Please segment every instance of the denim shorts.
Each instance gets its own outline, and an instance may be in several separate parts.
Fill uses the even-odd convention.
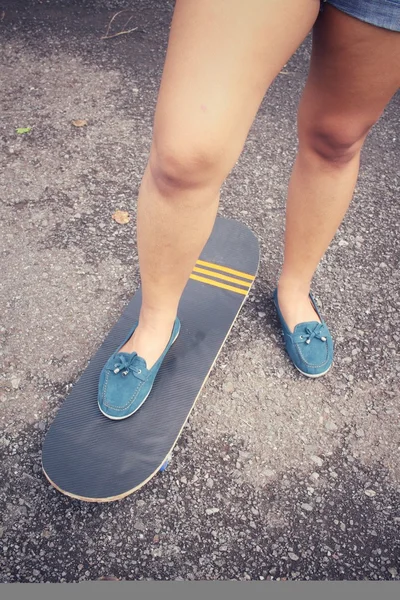
[[[322,5],[326,2],[343,12],[370,24],[383,28],[395,31],[400,31],[400,0],[323,0]]]

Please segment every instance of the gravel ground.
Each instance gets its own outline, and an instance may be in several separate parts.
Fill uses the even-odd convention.
[[[42,438],[67,393],[139,284],[135,240],[135,199],[150,145],[152,119],[172,11],[170,3],[159,0],[120,2],[113,0],[0,0],[1,55],[0,176],[1,325],[0,542],[0,581],[5,582],[82,581],[111,575],[126,579],[400,579],[399,546],[400,437],[399,432],[399,204],[400,96],[395,97],[368,139],[353,205],[317,272],[314,289],[337,343],[335,368],[322,380],[310,381],[295,372],[284,353],[270,297],[281,263],[286,188],[296,148],[295,110],[307,72],[310,44],[308,39],[278,77],[263,102],[242,156],[222,191],[221,214],[247,222],[261,240],[262,262],[256,285],[237,322],[176,449],[169,469],[132,497],[111,505],[91,505],[69,500],[50,488],[40,471]],[[102,41],[109,20],[118,10],[132,8],[134,33]],[[128,225],[118,225],[110,217],[117,208],[130,211],[133,217]],[[72,119],[87,119],[87,127],[72,127]],[[15,128],[30,126],[32,132],[18,136]]]

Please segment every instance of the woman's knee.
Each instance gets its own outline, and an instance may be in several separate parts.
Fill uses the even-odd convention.
[[[170,139],[154,139],[149,160],[149,169],[154,183],[162,194],[166,196],[181,191],[198,189],[215,186],[219,188],[229,171],[222,150],[203,138],[191,139],[190,136],[177,136]]]
[[[300,113],[299,118],[299,135],[300,145],[304,146],[310,151],[324,161],[329,163],[334,166],[341,167],[346,165],[352,161],[359,153],[369,130],[375,122],[356,122],[356,120],[349,118],[323,116],[319,119],[317,115],[306,123],[302,122]]]

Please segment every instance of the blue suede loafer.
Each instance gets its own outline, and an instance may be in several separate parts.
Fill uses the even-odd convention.
[[[146,362],[134,352],[130,353],[115,351],[104,366],[100,374],[98,392],[98,405],[101,412],[107,417],[113,420],[121,420],[133,415],[142,405],[149,395],[160,367],[169,349],[178,337],[180,329],[180,320],[176,318],[170,339],[163,353],[151,369],[147,369]],[[129,333],[121,348],[131,336],[137,327],[137,322]]]
[[[293,332],[291,332],[284,319],[279,307],[278,300],[278,289],[274,290],[273,299],[282,328],[286,350],[295,366],[302,374],[308,377],[315,378],[319,377],[327,373],[331,367],[333,362],[333,342],[332,337],[326,324],[323,320],[320,314],[314,299],[310,293],[310,300],[321,322],[315,321],[301,323],[296,325]]]

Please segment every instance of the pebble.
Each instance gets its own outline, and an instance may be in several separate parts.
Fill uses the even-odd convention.
[[[290,559],[294,561],[298,561],[299,560],[299,556],[292,552],[289,552],[288,555]]]
[[[205,511],[207,515],[212,515],[220,512],[218,508],[207,508],[209,509],[205,509],[207,510]]]
[[[398,574],[397,568],[395,567],[390,567],[389,569],[388,567],[388,572],[393,576],[391,577],[396,577]]]
[[[20,384],[21,380],[21,379],[17,377],[13,377],[11,380],[11,382],[12,388],[16,390],[19,389]]]
[[[141,531],[145,531],[147,529],[142,521],[136,521],[134,525],[134,529]]]
[[[355,433],[358,438],[363,438],[365,435],[364,430],[362,429],[357,429]]]
[[[365,495],[366,495],[371,498],[376,496],[376,492],[374,490],[370,489],[365,489],[367,490],[364,490]]]
[[[316,464],[321,467],[323,465],[323,461],[319,456],[313,455],[312,457],[311,455],[311,460]]]
[[[338,429],[338,427],[333,421],[329,420],[325,422],[325,429],[329,431],[337,431]]]
[[[212,478],[208,478],[206,482],[206,486],[209,488],[213,488],[214,484],[214,482]]]
[[[302,509],[308,512],[311,512],[313,510],[313,506],[307,503],[302,503],[301,506]]]
[[[228,381],[224,383],[222,387],[224,393],[232,393],[234,390],[234,385],[232,381]]]

